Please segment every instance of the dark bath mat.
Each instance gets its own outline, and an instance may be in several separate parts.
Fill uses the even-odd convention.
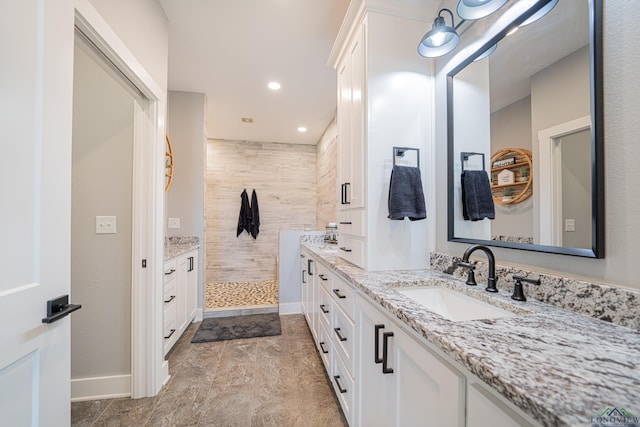
[[[265,314],[259,314],[235,316],[215,318],[205,318],[196,332],[191,342],[195,343],[238,339],[268,336],[281,335],[281,329],[279,313],[267,313]]]

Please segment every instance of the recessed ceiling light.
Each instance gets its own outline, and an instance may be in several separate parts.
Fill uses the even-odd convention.
[[[254,121],[254,119],[250,117],[242,117],[241,120],[242,123],[253,123]]]
[[[307,131],[307,128],[305,127],[298,127],[297,131],[298,129],[298,133],[299,132],[303,133]]]
[[[281,87],[280,83],[276,82],[272,82],[268,83],[268,88],[275,91],[280,89]]]

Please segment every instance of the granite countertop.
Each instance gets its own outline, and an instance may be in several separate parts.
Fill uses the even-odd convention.
[[[181,255],[195,249],[199,248],[199,238],[196,236],[172,236],[165,238],[164,251],[164,261],[166,261]]]
[[[533,300],[522,302],[513,301],[504,290],[495,295],[484,291],[484,286],[470,287],[457,278],[433,270],[366,272],[339,258],[335,247],[320,244],[302,243],[304,247],[399,319],[509,400],[544,425],[557,426],[592,426],[591,419],[608,407],[624,408],[634,413],[640,412],[640,333],[634,330],[571,312]],[[400,287],[425,286],[427,280],[430,285],[446,286],[523,315],[487,320],[450,321],[430,311],[395,290]]]

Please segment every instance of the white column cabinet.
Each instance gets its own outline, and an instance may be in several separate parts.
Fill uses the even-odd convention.
[[[196,316],[197,312],[198,266],[198,250],[194,250],[164,262],[164,320],[163,343],[164,354],[166,355]]]
[[[424,34],[427,23],[415,18],[426,11],[418,7],[419,15],[408,11],[409,5],[404,2],[387,2],[383,5],[369,0],[352,3],[329,58],[337,73],[337,118],[339,145],[339,161],[338,216],[340,257],[368,271],[427,268],[429,245],[427,221],[389,221],[387,204],[390,178],[393,163],[393,146],[418,148],[424,162],[428,162],[432,136],[430,117],[433,113],[432,102],[432,77],[427,64],[412,48]],[[427,165],[422,165],[423,189],[427,189]]]

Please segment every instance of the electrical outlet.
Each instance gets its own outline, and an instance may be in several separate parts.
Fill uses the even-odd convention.
[[[575,232],[575,219],[565,219],[565,231],[568,232]]]
[[[168,228],[171,229],[179,229],[180,227],[180,218],[169,218],[168,221]]]
[[[96,216],[96,234],[116,234],[116,216]]]

